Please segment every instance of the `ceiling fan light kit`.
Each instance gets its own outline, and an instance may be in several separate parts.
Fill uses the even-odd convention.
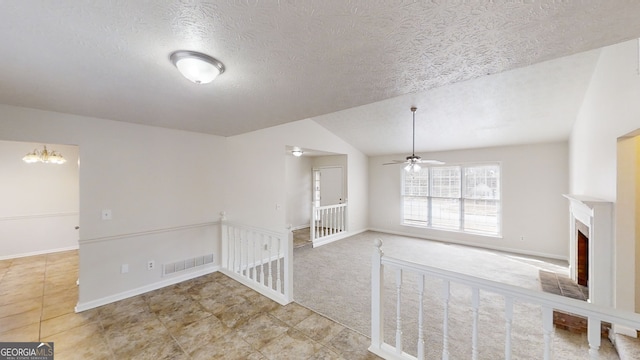
[[[218,60],[208,55],[194,51],[180,50],[173,52],[170,56],[170,60],[185,78],[197,84],[204,84],[212,82],[216,77],[225,71],[225,66]]]
[[[413,115],[413,136],[412,151],[412,155],[406,157],[406,160],[393,160],[389,163],[385,163],[382,165],[406,164],[404,170],[408,172],[419,172],[423,167],[419,164],[423,164],[440,165],[445,163],[437,160],[424,160],[419,156],[415,156],[415,113],[417,109],[416,107],[411,107],[411,111]]]

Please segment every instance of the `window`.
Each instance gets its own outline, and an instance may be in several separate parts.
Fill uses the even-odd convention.
[[[492,164],[426,167],[417,172],[409,172],[403,171],[402,202],[402,224],[407,225],[425,227],[436,229],[493,235],[500,235],[501,204],[500,199],[500,164]]]

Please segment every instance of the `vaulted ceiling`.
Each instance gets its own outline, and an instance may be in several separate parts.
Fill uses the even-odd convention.
[[[424,151],[561,140],[567,138],[598,57],[597,48],[640,37],[640,2],[628,0],[598,1],[508,1],[374,1],[314,0],[165,1],[30,1],[3,2],[0,22],[0,103],[227,136],[308,118],[313,119],[369,155],[397,153],[411,150],[411,105],[417,105],[417,150]],[[227,71],[209,85],[196,85],[181,77],[169,60],[169,53],[181,49],[200,51],[220,59]]]

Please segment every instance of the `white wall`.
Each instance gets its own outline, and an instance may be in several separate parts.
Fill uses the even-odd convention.
[[[78,231],[74,229],[78,222],[79,196],[78,151],[77,146],[49,144],[48,150],[54,150],[62,154],[68,162],[62,164],[26,163],[22,161],[22,157],[36,148],[41,151],[44,144],[20,142],[0,141],[0,204],[0,259],[40,254],[49,252],[74,249],[78,248]]]
[[[377,230],[419,237],[529,254],[568,259],[568,205],[562,195],[568,191],[568,143],[550,143],[546,144],[502,147],[420,154],[423,158],[438,159],[449,164],[481,162],[501,162],[502,170],[502,237],[492,237],[412,227],[400,225],[401,221],[401,178],[402,166],[383,166],[382,164],[394,159],[403,159],[401,155],[372,157],[369,162],[370,227]]]
[[[604,48],[602,51],[581,108],[571,134],[570,147],[570,191],[575,194],[587,195],[614,202],[617,200],[617,139],[640,128],[640,76],[638,76],[638,41],[634,40]],[[632,305],[635,301],[631,292],[624,289],[635,288],[634,273],[626,270],[635,267],[634,251],[628,251],[636,246],[630,237],[616,237],[615,262],[616,266],[615,301],[616,307],[627,310],[635,310]],[[616,221],[616,234],[629,233],[633,230],[619,228],[621,222]],[[616,205],[616,215],[620,212]]]
[[[312,157],[303,156],[299,158],[289,154],[284,156],[286,161],[285,168],[286,205],[285,209],[286,215],[286,224],[291,225],[294,229],[298,229],[308,227],[310,223],[310,216],[312,200]]]
[[[79,169],[80,181],[80,304],[93,304],[97,301],[119,294],[126,294],[161,283],[160,268],[162,263],[177,260],[176,257],[195,256],[203,252],[219,252],[219,240],[215,229],[205,227],[188,230],[183,227],[217,221],[223,206],[224,177],[225,139],[221,137],[31,109],[0,105],[0,137],[5,140],[79,145],[81,161]],[[103,221],[100,216],[102,209],[112,209],[113,220]],[[155,260],[157,266],[154,271],[142,270],[148,260]],[[129,274],[119,274],[122,263],[130,264]]]
[[[286,227],[285,211],[282,207],[286,202],[285,160],[287,156],[285,149],[286,145],[348,155],[347,171],[348,175],[349,213],[349,230],[353,232],[362,231],[367,228],[367,208],[368,204],[367,193],[367,157],[356,149],[312,120],[307,119],[228,138],[228,150],[227,181],[225,202],[229,220],[277,231],[284,231]]]
[[[616,143],[618,138],[640,128],[640,77],[638,73],[638,42],[635,40],[604,48],[601,52],[599,60],[572,131],[570,145],[570,188],[572,193],[588,195],[610,201],[616,201]]]

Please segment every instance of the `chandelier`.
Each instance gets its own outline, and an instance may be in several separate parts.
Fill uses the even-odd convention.
[[[34,149],[34,151],[29,153],[24,156],[22,160],[27,163],[34,163],[39,162],[46,163],[59,164],[63,164],[67,161],[60,153],[52,150],[51,151],[47,149],[46,145],[44,145],[42,150]]]

